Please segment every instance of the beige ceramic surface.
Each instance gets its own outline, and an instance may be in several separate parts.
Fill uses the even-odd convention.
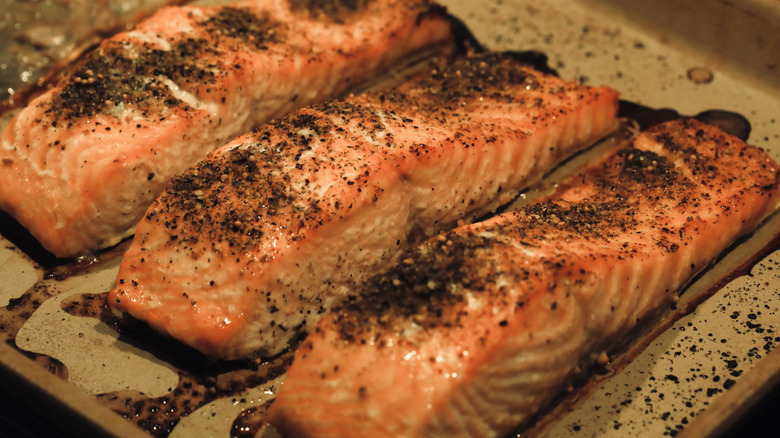
[[[780,24],[780,4],[771,0],[742,2],[738,8],[730,2],[706,0],[681,3],[669,0],[650,2],[536,0],[442,0],[488,48],[499,50],[538,50],[546,53],[561,76],[592,84],[607,84],[621,91],[624,98],[654,107],[670,107],[688,115],[712,108],[742,113],[752,123],[751,143],[769,149],[775,158],[780,158]],[[750,276],[739,276],[698,307],[692,308],[712,286],[737,268],[780,232],[780,220],[776,217],[693,284],[678,304],[680,319],[656,337],[646,349],[637,349],[618,359],[608,374],[570,397],[530,433],[539,436],[646,436],[675,435],[681,430],[716,430],[730,421],[726,414],[708,426],[696,425],[711,406],[728,406],[730,394],[738,394],[743,381],[768,382],[779,369],[764,359],[780,340],[780,252],[772,253],[753,267]],[[104,261],[69,280],[43,279],[43,271],[3,238],[0,247],[0,308],[34,288],[44,288],[52,294],[29,318],[16,336],[16,346],[22,350],[52,356],[64,364],[68,371],[62,399],[69,405],[68,390],[88,395],[133,389],[153,398],[166,395],[178,384],[177,370],[140,345],[125,344],[109,326],[96,319],[70,315],[62,310],[61,302],[79,294],[107,292],[113,285],[119,257]],[[170,436],[228,436],[231,424],[244,409],[259,406],[272,398],[279,381],[275,380],[204,405],[178,424]],[[31,374],[18,365],[25,359],[10,349],[0,349],[0,361],[41,386],[56,377],[35,371]],[[81,401],[75,406],[102,427],[113,429],[120,420],[97,403]],[[690,72],[694,79],[712,74],[711,82],[699,83],[688,77]],[[741,391],[740,400],[748,399],[753,391]],[[737,411],[733,407],[724,409],[727,414]]]
[[[23,350],[55,357],[67,367],[69,382],[86,393],[98,394],[127,389],[136,389],[151,397],[159,397],[171,391],[178,381],[178,375],[172,366],[158,361],[148,352],[118,340],[118,335],[107,325],[93,318],[74,316],[62,310],[62,302],[75,295],[103,291],[116,280],[117,267],[111,266],[80,277],[73,277],[58,283],[57,287],[62,292],[44,302],[18,331],[16,338],[16,346]],[[142,375],[136,370],[144,370]]]

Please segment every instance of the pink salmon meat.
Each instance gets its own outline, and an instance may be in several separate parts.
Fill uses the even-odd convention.
[[[59,83],[20,112],[0,134],[0,207],[18,220],[50,253],[63,258],[82,256],[113,245],[130,235],[150,204],[162,191],[173,176],[182,172],[233,137],[299,107],[339,95],[405,61],[427,51],[452,51],[451,20],[442,8],[427,0],[351,1],[253,0],[212,7],[185,6],[164,8],[132,30],[106,40],[70,68]]]
[[[564,181],[550,198],[434,237],[404,255],[399,263],[352,293],[316,326],[298,350],[269,414],[270,422],[285,436],[338,437],[505,436],[567,388],[578,369],[587,369],[604,352],[625,341],[626,333],[673,301],[684,285],[739,237],[751,232],[778,207],[778,165],[764,152],[714,128],[689,118],[659,125],[640,135],[633,143]]]
[[[311,327],[326,309],[367,276],[382,270],[410,245],[464,220],[494,210],[570,155],[615,129],[618,94],[609,88],[584,86],[542,73],[505,54],[487,53],[463,58],[388,91],[377,91],[304,109],[261,127],[225,146],[175,180],[148,211],[122,261],[116,287],[110,294],[110,304],[208,355],[230,359],[279,354]]]

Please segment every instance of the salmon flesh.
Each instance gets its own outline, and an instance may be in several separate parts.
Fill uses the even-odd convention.
[[[382,274],[371,278],[320,322],[300,347],[269,414],[270,422],[285,436],[369,436],[373,437],[456,436],[503,436],[528,419],[570,384],[572,376],[594,363],[597,357],[625,340],[626,333],[670,303],[693,276],[709,264],[736,239],[755,229],[778,205],[778,166],[767,154],[711,126],[687,118],[653,127],[630,144],[564,181],[550,198],[434,237],[405,254],[402,261]]]
[[[0,134],[0,207],[18,220],[50,253],[65,258],[81,256],[112,245],[131,235],[140,218],[174,175],[179,174],[236,135],[246,133],[251,127],[308,104],[334,97],[425,51],[450,51],[453,45],[451,22],[444,9],[426,0],[302,2],[298,1],[251,0],[223,6],[166,7],[130,31],[111,37],[72,66],[57,85],[31,102]]]
[[[328,308],[356,284],[392,263],[412,243],[507,203],[521,190],[570,155],[615,129],[618,94],[610,88],[584,86],[539,72],[509,54],[487,53],[460,58],[391,90],[372,92],[303,109],[238,138],[174,180],[148,211],[122,261],[116,287],[109,295],[110,304],[208,355],[229,359],[278,354],[307,332]]]

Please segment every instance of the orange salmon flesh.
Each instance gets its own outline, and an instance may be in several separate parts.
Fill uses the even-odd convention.
[[[402,256],[402,261],[380,275],[370,278],[317,325],[297,351],[294,361],[268,414],[269,422],[285,436],[330,437],[505,436],[569,386],[571,378],[621,341],[635,325],[672,301],[683,286],[739,237],[754,230],[778,205],[778,165],[764,152],[699,121],[683,119],[653,127],[627,146],[564,181],[550,198],[434,237]]]
[[[62,259],[86,255],[115,244],[130,235],[148,207],[175,175],[183,172],[213,150],[259,124],[303,106],[337,96],[423,52],[451,52],[454,46],[450,19],[442,8],[427,0],[370,1],[353,3],[257,0],[210,7],[166,7],[131,30],[106,40],[67,70],[63,80],[20,112],[0,134],[0,208],[14,217],[49,251]]]
[[[326,311],[356,285],[395,261],[406,248],[461,221],[478,217],[507,202],[565,158],[611,132],[616,126],[618,93],[606,87],[583,86],[535,70],[509,54],[487,53],[459,58],[450,65],[438,67],[391,90],[373,92],[303,109],[263,126],[225,146],[175,180],[148,211],[122,261],[116,286],[109,296],[110,304],[208,355],[228,359],[274,355],[286,349],[307,332]]]

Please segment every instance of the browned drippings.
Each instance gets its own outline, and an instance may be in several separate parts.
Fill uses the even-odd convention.
[[[88,273],[97,269],[112,261],[120,259],[122,255],[132,243],[132,239],[126,239],[113,247],[105,249],[98,253],[81,257],[73,260],[57,259],[60,263],[46,267],[44,271],[44,278],[62,281],[68,278]]]
[[[745,141],[747,141],[751,132],[751,127],[750,123],[743,115],[734,112],[719,110],[707,110],[699,113],[694,117],[702,122],[717,126],[724,131],[733,135]]]
[[[241,413],[232,424],[230,434],[231,438],[252,438],[256,437],[261,428],[265,423],[265,415],[273,402],[272,400],[259,406],[254,406],[243,411]]]
[[[11,346],[15,346],[15,341],[16,335],[22,326],[41,305],[46,300],[58,294],[58,290],[52,290],[47,284],[39,283],[17,298],[10,299],[8,305],[4,307],[0,307],[0,338]]]
[[[0,211],[0,234],[22,252],[39,268],[43,269],[45,279],[53,279],[61,281],[67,278],[83,274],[121,256],[131,243],[131,239],[126,239],[113,247],[101,251],[93,255],[84,256],[77,259],[65,259],[56,257],[41,246],[39,242],[20,224],[12,217],[4,212]]]
[[[179,370],[179,383],[170,393],[162,397],[150,398],[136,391],[120,391],[98,395],[97,398],[124,418],[128,419],[155,436],[166,437],[183,416],[187,415],[210,402],[220,398],[236,397],[239,393],[267,382],[279,376],[286,371],[292,360],[292,354],[288,354],[277,359],[258,366],[224,372],[221,368],[230,364],[200,364],[206,368],[195,372]],[[264,410],[244,415],[237,420],[236,430],[255,430],[255,423],[261,421]]]
[[[125,390],[97,395],[98,399],[108,407],[154,436],[166,437],[183,417],[216,399],[233,397],[249,389],[262,385],[286,372],[292,360],[292,351],[275,359],[260,363],[249,361],[221,361],[210,359],[174,340],[162,336],[141,322],[126,316],[116,314],[106,305],[107,293],[79,294],[68,298],[61,303],[62,309],[71,315],[98,319],[118,332],[122,341],[139,346],[161,360],[178,368],[179,380],[177,386],[162,397],[149,397],[137,391]],[[254,410],[240,417],[236,430],[256,430],[260,425],[264,411]]]
[[[682,115],[675,110],[668,108],[652,108],[631,101],[621,100],[618,115],[636,121],[642,130],[644,130],[661,123],[685,117],[691,117],[708,124],[716,126],[725,132],[735,136],[744,141],[748,140],[751,130],[750,122],[741,114],[725,110],[715,109],[703,111],[693,116],[688,116]]]
[[[16,336],[21,327],[40,306],[47,299],[57,294],[57,290],[52,290],[44,284],[39,283],[17,298],[10,299],[8,305],[0,308],[0,339],[10,346],[16,348]],[[68,371],[62,362],[49,356],[20,350],[26,356],[52,374],[64,379],[68,379]]]
[[[47,355],[40,354],[23,351],[21,352],[35,363],[51,374],[56,376],[64,380],[68,380],[69,376],[67,367],[60,361]]]
[[[214,376],[203,376],[197,377],[180,372],[179,384],[167,395],[155,398],[150,398],[137,391],[127,390],[98,395],[97,399],[124,418],[134,423],[154,436],[164,437],[169,434],[182,417],[194,411],[198,408],[218,398]]]
[[[68,263],[68,261],[57,258],[49,252],[44,249],[40,244],[26,229],[7,213],[0,211],[0,234],[23,252],[37,264],[43,267],[52,267]]]

